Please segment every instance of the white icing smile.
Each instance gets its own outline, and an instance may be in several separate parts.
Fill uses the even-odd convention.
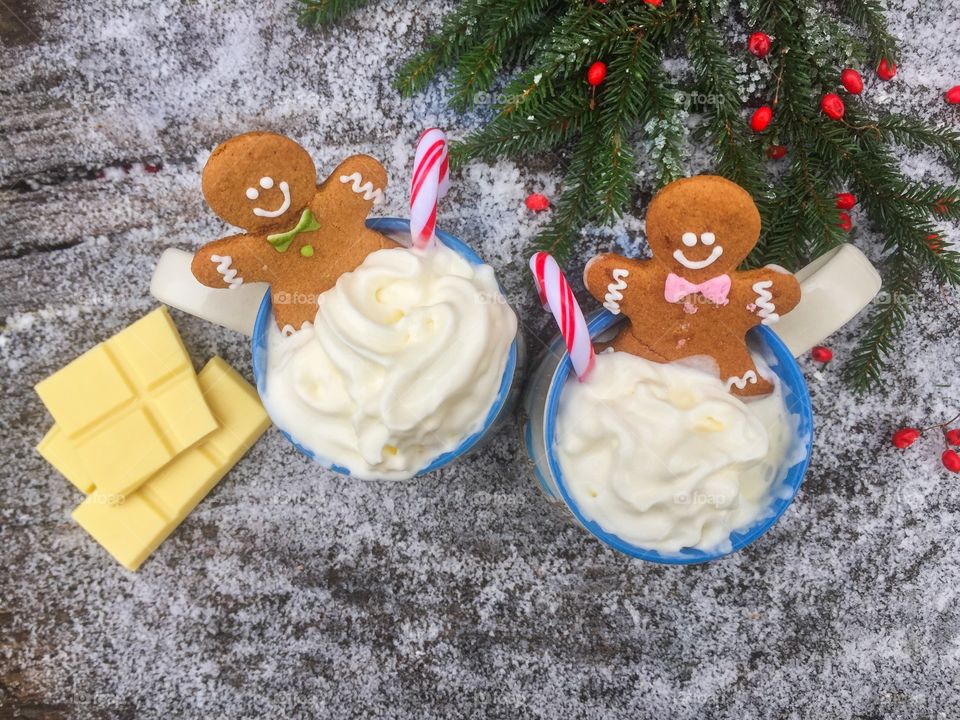
[[[699,242],[705,246],[714,246],[712,250],[711,254],[705,259],[700,261],[689,260],[684,254],[682,249],[677,249],[673,254],[674,259],[686,268],[694,270],[702,269],[712,264],[722,253],[722,247],[718,245],[715,246],[716,238],[715,234],[711,232],[704,232],[698,237],[696,233],[688,231],[684,233],[681,238],[681,242],[687,247],[694,248]]]
[[[274,210],[266,210],[260,207],[253,208],[251,212],[260,217],[267,217],[271,218],[280,216],[289,209],[291,201],[289,186],[286,181],[280,181],[278,186],[283,196],[283,202],[280,207]],[[264,189],[270,189],[274,186],[274,182],[273,178],[266,176],[259,180],[260,187]],[[249,187],[245,193],[247,198],[252,201],[258,199],[260,193],[257,188]]]
[[[703,260],[697,261],[691,260],[686,257],[681,249],[674,250],[673,256],[675,260],[688,269],[695,270],[706,268],[717,260],[722,254],[723,250],[721,246],[716,245],[709,256]]]

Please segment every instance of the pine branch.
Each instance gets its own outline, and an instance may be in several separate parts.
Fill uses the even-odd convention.
[[[477,37],[479,18],[485,17],[486,9],[494,0],[466,0],[460,9],[446,18],[438,32],[427,40],[427,49],[415,55],[402,65],[394,81],[395,85],[403,97],[409,97],[424,89],[438,73],[449,68],[466,52],[478,42]]]
[[[935,249],[931,241],[938,233],[934,220],[938,204],[942,198],[949,212],[954,212],[955,188],[935,184],[931,193],[917,188],[917,184],[904,177],[895,158],[876,134],[858,129],[863,119],[854,114],[855,127],[841,125],[824,130],[821,135],[832,147],[835,166],[838,173],[846,172],[872,224],[883,232],[885,249],[909,253],[912,262],[921,264],[931,271],[939,282],[960,284],[960,253],[943,248]]]
[[[644,147],[655,166],[655,188],[658,189],[664,185],[685,175],[684,161],[686,154],[686,136],[681,117],[682,110],[677,98],[679,93],[669,86],[667,80],[661,72],[657,71],[648,84],[645,100],[647,105],[641,115],[642,131],[645,137]]]
[[[473,159],[494,160],[499,157],[513,157],[552,149],[579,133],[590,113],[589,97],[582,85],[570,89],[551,99],[543,101],[529,116],[516,113],[503,114],[503,111],[482,129],[474,132],[451,150],[451,157],[458,165]],[[504,95],[508,98],[512,97],[505,90]]]
[[[736,82],[736,73],[714,23],[702,11],[693,17],[687,40],[692,69],[701,93],[713,101],[706,108],[706,138],[715,155],[717,172],[744,187],[753,197],[763,217],[769,214],[770,191],[760,165],[760,154],[747,133],[745,121],[741,114],[741,103]],[[764,239],[758,244],[761,254]]]
[[[560,197],[534,245],[566,258],[586,224],[611,222],[629,207],[637,183],[636,158],[642,153],[653,166],[655,178],[638,178],[649,190],[683,175],[688,123],[693,122],[692,137],[703,139],[713,158],[714,171],[742,185],[753,197],[762,215],[763,233],[747,264],[775,262],[792,268],[850,238],[840,227],[834,194],[841,189],[855,192],[868,222],[882,237],[884,286],[891,300],[879,304],[846,372],[860,389],[877,384],[909,312],[909,298],[929,276],[941,283],[960,285],[960,255],[941,239],[941,221],[960,219],[960,186],[948,182],[918,182],[903,175],[899,150],[934,151],[955,171],[960,173],[960,131],[910,116],[871,114],[867,97],[854,97],[836,89],[839,69],[897,60],[897,46],[888,30],[882,0],[836,0],[827,7],[795,0],[746,0],[738,6],[728,0],[671,0],[658,7],[636,0],[612,0],[602,3],[573,0],[462,0],[422,51],[403,65],[396,82],[404,96],[421,90],[440,73],[452,70],[452,106],[463,109],[506,79],[491,119],[450,149],[453,163],[572,150]],[[775,39],[772,54],[763,61],[748,57],[739,42],[731,49],[727,31],[730,22],[767,31]],[[662,60],[685,51],[697,93],[708,100],[687,117],[674,84],[682,80]],[[304,24],[330,23],[367,0],[300,0]],[[839,92],[848,110],[842,121],[829,120],[818,107],[825,92]],[[769,104],[775,113],[769,130],[756,134],[749,129],[748,115],[759,104]],[[607,64],[607,77],[595,90],[585,83],[586,68],[599,59]],[[763,155],[774,145],[785,145],[788,159],[769,164]],[[746,78],[739,68],[744,61],[761,73]]]
[[[825,162],[813,141],[823,122],[818,118],[811,121],[811,108],[816,106],[820,72],[817,63],[824,53],[823,42],[815,42],[814,38],[824,37],[831,25],[820,14],[807,19],[818,31],[811,33],[800,31],[805,26],[801,8],[791,7],[790,3],[761,1],[752,6],[753,13],[769,14],[768,22],[778,41],[780,50],[776,58],[775,89],[771,103],[775,110],[776,131],[779,140],[791,148],[790,167],[777,188],[763,218],[765,231],[751,260],[758,263],[775,263],[793,268],[847,240],[839,224],[839,213],[829,189],[837,184],[838,176],[831,163]]]
[[[931,127],[918,119],[901,115],[891,114],[877,120],[876,127],[883,139],[889,142],[897,142],[912,150],[932,149],[941,153],[946,161],[954,167],[960,167],[960,132],[950,127]]]
[[[880,388],[883,372],[895,350],[895,341],[905,326],[909,312],[909,299],[917,290],[919,282],[919,273],[910,256],[906,252],[898,251],[888,257],[882,268],[882,273],[887,279],[886,288],[874,306],[867,329],[845,366],[844,373],[855,389],[861,392]]]
[[[810,153],[800,144],[794,151],[790,167],[781,187],[775,192],[772,213],[776,217],[766,231],[765,240],[757,255],[758,264],[776,263],[791,268],[798,268],[807,261],[846,241],[846,235],[839,225],[839,213],[832,195],[827,196],[821,188],[828,188],[834,185],[834,177],[817,156]]]
[[[319,26],[332,24],[342,19],[354,11],[363,7],[368,4],[369,0],[298,0],[299,5],[298,14],[298,21],[301,26],[314,28]]]
[[[550,220],[534,241],[534,248],[552,253],[561,262],[568,257],[573,244],[590,217],[593,210],[591,200],[595,192],[595,176],[593,158],[600,149],[598,125],[592,124],[581,136],[577,142],[569,167],[564,179],[564,189]]]
[[[488,90],[493,84],[507,48],[530,28],[536,25],[550,5],[550,0],[498,0],[487,7],[485,13],[486,20],[483,40],[464,52],[457,62],[453,80],[453,94],[450,103],[461,111],[473,106],[478,93]]]
[[[867,35],[866,47],[871,57],[867,59],[875,65],[882,58],[886,58],[890,61],[897,62],[899,54],[895,40],[889,32],[883,10],[883,5],[877,0],[842,0],[838,3],[841,14],[850,20],[854,26],[864,28]]]
[[[614,220],[629,201],[633,184],[635,162],[633,153],[627,142],[627,135],[640,115],[645,98],[643,79],[652,72],[659,59],[650,54],[642,35],[636,34],[620,43],[611,54],[608,77],[597,98],[600,132],[600,149],[593,161],[596,167],[598,219],[605,224]]]
[[[538,20],[527,27],[505,49],[503,59],[503,67],[513,69],[528,62],[531,57],[540,52],[553,31],[564,11],[566,6],[563,0],[553,0]]]

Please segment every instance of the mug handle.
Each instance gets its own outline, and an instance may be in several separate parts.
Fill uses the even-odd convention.
[[[874,299],[881,287],[880,275],[865,255],[853,245],[846,243],[829,251],[795,273],[801,287],[801,301],[791,312],[782,317],[773,329],[795,358],[801,356],[848,322]]]
[[[152,276],[150,292],[157,300],[184,312],[252,337],[256,317],[264,295],[269,287],[267,283],[246,283],[234,288],[212,288],[202,285],[193,275],[191,268],[193,253],[169,247],[162,253]]]

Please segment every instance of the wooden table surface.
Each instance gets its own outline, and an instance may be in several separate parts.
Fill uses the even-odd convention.
[[[198,174],[211,147],[232,134],[256,128],[277,130],[300,140],[327,172],[346,154],[361,150],[382,158],[393,180],[382,215],[403,215],[412,150],[419,128],[438,123],[460,137],[487,111],[461,117],[444,108],[442,84],[411,100],[401,100],[389,84],[393,72],[445,9],[412,2],[376,3],[336,29],[313,34],[295,27],[289,2],[3,1],[0,5],[0,318],[2,485],[0,500],[0,717],[59,718],[383,717],[890,718],[957,717],[960,664],[960,479],[940,469],[938,440],[930,436],[904,454],[888,446],[891,428],[942,420],[960,410],[957,291],[929,286],[920,298],[882,393],[853,396],[832,366],[821,373],[804,358],[817,422],[816,454],[799,498],[772,531],[745,551],[705,567],[665,568],[630,560],[602,547],[539,494],[524,463],[515,424],[508,425],[477,457],[417,482],[362,483],[326,473],[294,453],[272,429],[135,575],[123,570],[69,518],[81,498],[33,449],[51,421],[31,386],[155,306],[147,286],[156,259],[165,247],[192,248],[226,230],[201,200]],[[440,216],[441,226],[467,240],[495,267],[535,352],[553,332],[531,291],[525,263],[526,243],[541,221],[522,206],[529,191],[556,196],[564,157],[471,166],[458,173]],[[958,122],[938,93],[957,81],[959,4],[906,3],[891,18],[905,51],[897,82],[867,89],[888,106]],[[246,339],[175,311],[174,316],[197,368],[218,353],[251,378]],[[646,194],[639,194],[635,211],[613,229],[588,229],[570,277],[598,250],[640,251]],[[946,178],[928,157],[904,156],[909,172],[920,178]],[[829,341],[841,362],[862,325],[856,321]],[[879,238],[859,226],[853,240],[877,260]],[[699,153],[690,160],[691,173],[705,168]]]

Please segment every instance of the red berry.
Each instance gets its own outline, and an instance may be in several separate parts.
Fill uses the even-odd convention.
[[[145,162],[144,167],[145,172],[149,174],[155,174],[160,170],[160,166],[158,164],[146,163]]]
[[[787,147],[783,145],[773,145],[768,148],[767,153],[768,157],[774,160],[778,160],[781,159],[787,155]]]
[[[951,201],[945,198],[942,198],[936,202],[933,207],[934,212],[942,215],[948,212]]]
[[[841,120],[845,112],[845,107],[841,98],[836,93],[826,93],[821,100],[821,108],[828,117],[834,120]]]
[[[951,449],[946,449],[941,456],[942,463],[947,470],[954,473],[960,473],[960,454]]]
[[[852,94],[860,94],[864,87],[862,78],[859,72],[851,68],[847,68],[842,71],[840,77],[841,83],[848,92]]]
[[[851,210],[856,204],[856,198],[854,194],[848,192],[836,193],[836,208],[843,210]]]
[[[938,234],[932,233],[927,236],[926,241],[927,246],[935,253],[941,253],[945,247],[945,243]]]
[[[644,0],[645,3],[652,6],[656,7],[660,7],[662,4],[662,0]]]
[[[846,232],[850,232],[852,228],[852,217],[847,213],[842,210],[839,214],[839,219],[838,226]]]
[[[960,104],[960,84],[951,88],[945,92],[945,99],[947,103],[953,105]]]
[[[587,81],[590,85],[595,87],[601,84],[605,78],[607,71],[607,66],[601,61],[597,61],[590,66],[587,73]]]
[[[948,444],[956,446],[960,446],[960,428],[955,428],[949,430],[945,432],[945,439]]]
[[[917,428],[907,427],[896,430],[892,437],[892,443],[896,448],[905,449],[911,446],[921,435],[921,431]]]
[[[748,43],[748,49],[750,53],[761,59],[765,57],[769,53],[771,45],[771,39],[766,33],[760,32],[754,32],[749,36]]]
[[[830,348],[823,346],[815,346],[811,351],[812,359],[818,362],[827,363],[833,359],[833,354]]]
[[[750,121],[751,128],[757,133],[763,132],[769,125],[771,121],[773,112],[771,108],[765,105],[754,111]]]
[[[548,198],[542,194],[535,193],[527,196],[525,203],[528,209],[534,212],[540,212],[548,209],[550,205]]]
[[[882,58],[877,67],[877,74],[880,79],[884,81],[889,81],[897,74],[897,67],[894,63],[887,60],[887,58]]]

